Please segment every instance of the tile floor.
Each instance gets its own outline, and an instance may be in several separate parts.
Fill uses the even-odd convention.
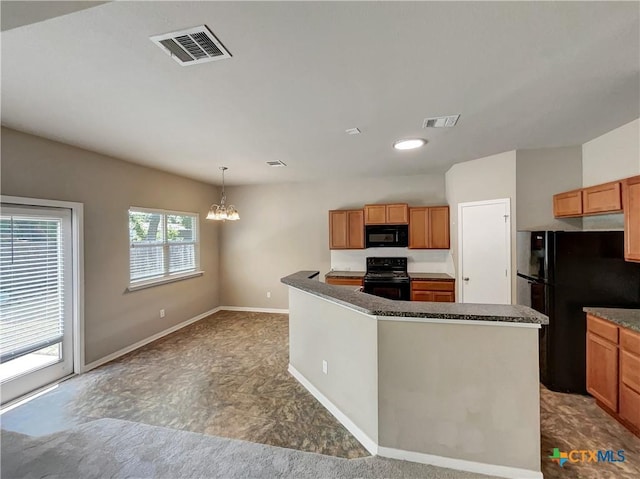
[[[223,311],[81,376],[62,382],[56,389],[2,415],[2,428],[34,435],[43,435],[98,418],[111,417],[161,426],[350,458],[367,456],[367,451],[313,397],[288,374],[288,323],[286,315]],[[597,406],[591,397],[556,393],[541,387],[541,422],[542,468],[545,478],[640,478],[640,440],[621,426]],[[567,451],[573,449],[624,449],[627,461],[615,464],[565,464],[562,469],[548,458],[554,447]]]

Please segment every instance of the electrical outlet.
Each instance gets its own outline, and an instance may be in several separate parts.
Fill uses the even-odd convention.
[[[322,370],[324,374],[328,374],[328,362],[325,360],[323,360],[322,363]]]
[[[162,309],[160,311],[160,318],[164,318],[165,316],[165,311],[166,310]]]
[[[271,293],[269,290],[266,294],[267,299],[268,298],[271,298]]]

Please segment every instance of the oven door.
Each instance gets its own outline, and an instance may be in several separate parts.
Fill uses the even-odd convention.
[[[368,280],[365,279],[364,284],[364,292],[370,294],[393,300],[410,301],[410,283]]]

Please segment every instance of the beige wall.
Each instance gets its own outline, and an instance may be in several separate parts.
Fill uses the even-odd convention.
[[[586,187],[640,174],[640,119],[637,119],[618,128],[604,134],[582,145],[583,167],[583,182],[582,186]]]
[[[290,305],[289,326],[290,364],[310,382],[376,443],[378,439],[378,388],[377,323],[375,318],[363,314],[293,288],[288,288]],[[328,375],[322,372],[322,360],[328,361]]]
[[[604,134],[582,145],[583,165],[583,182],[582,186],[586,187],[640,174],[640,118]],[[615,214],[584,217],[583,222],[584,230],[595,230],[599,229],[612,230],[622,230],[624,226],[624,218],[622,214]]]
[[[485,463],[521,468],[540,471],[540,443],[537,329],[503,326],[463,324],[444,324],[401,321],[378,321],[379,446]]]
[[[510,151],[454,165],[446,172],[446,198],[450,208],[451,240],[451,251],[456,271],[458,267],[458,203],[507,198],[511,199],[512,257],[512,302],[516,303],[516,230],[517,220],[516,213],[517,209],[516,198],[516,151]]]
[[[582,218],[575,218],[555,219],[553,213],[553,195],[562,192],[582,187],[582,146],[571,146],[571,147],[516,150],[517,230],[579,230],[582,226]]]
[[[1,192],[6,195],[80,202],[84,204],[85,345],[85,360],[89,363],[209,310],[219,305],[218,279],[218,225],[204,220],[209,206],[218,195],[218,190],[213,186],[145,167],[135,165],[78,148],[8,129],[2,128]],[[199,213],[201,238],[200,255],[204,276],[129,293],[125,292],[129,279],[128,210],[130,206],[169,209]],[[167,310],[165,318],[159,319],[160,308]]]
[[[406,202],[412,205],[427,205],[444,204],[444,175],[425,175],[421,176],[338,180],[330,182],[304,183],[231,187],[227,189],[228,199],[238,207],[241,217],[239,222],[228,222],[221,226],[221,270],[222,304],[228,306],[239,306],[269,308],[288,308],[287,288],[280,283],[280,278],[298,270],[320,270],[323,276],[330,268],[331,259],[328,241],[328,211],[332,209],[361,208],[367,203]],[[265,296],[268,291],[272,294],[270,299]]]

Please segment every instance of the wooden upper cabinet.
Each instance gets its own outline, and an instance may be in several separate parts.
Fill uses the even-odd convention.
[[[409,248],[414,249],[449,249],[450,245],[449,226],[449,206],[441,206],[439,207],[419,207],[409,208]]]
[[[365,205],[364,210],[364,222],[366,225],[387,224],[405,224],[409,223],[408,204],[379,204],[377,205]]]
[[[366,225],[373,224],[386,224],[386,205],[366,205],[364,208],[364,213],[365,217],[364,221]]]
[[[621,184],[619,181],[590,187],[582,189],[582,211],[584,215],[591,214],[611,213],[622,211]]]
[[[576,190],[567,192],[554,195],[553,200],[554,217],[572,217],[581,216],[583,213],[582,190]]]
[[[363,210],[334,210],[329,212],[329,225],[330,249],[364,249],[364,214]]]
[[[624,212],[625,232],[624,236],[625,240],[625,259],[628,261],[640,262],[640,175],[624,180],[622,187],[622,192]]]
[[[440,207],[429,207],[429,248],[436,249],[449,249],[450,245],[449,211],[449,206],[444,206]]]
[[[429,247],[429,212],[427,207],[413,207],[409,209],[409,248],[414,249],[425,249]]]
[[[387,204],[386,207],[386,218],[388,224],[406,224],[409,222],[408,209],[408,204]]]
[[[348,249],[364,249],[365,245],[364,220],[364,210],[352,210],[347,212],[348,234]]]

